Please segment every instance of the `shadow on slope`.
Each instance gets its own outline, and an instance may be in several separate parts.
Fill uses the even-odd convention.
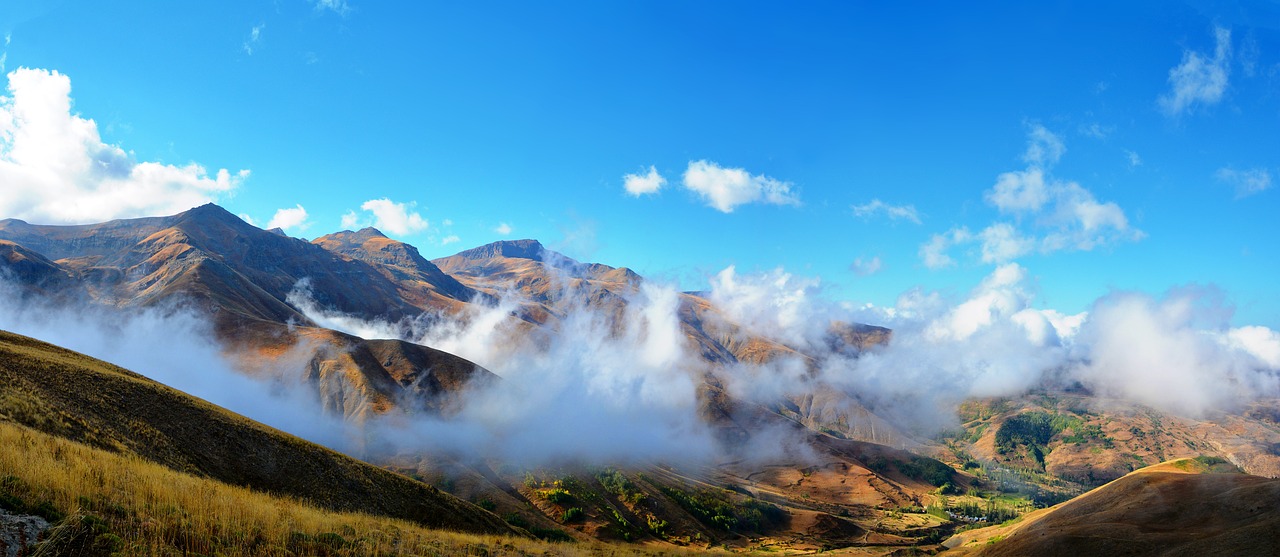
[[[64,438],[121,453],[136,455],[171,468],[262,491],[291,496],[330,510],[368,513],[409,520],[429,527],[487,533],[516,533],[494,515],[420,483],[348,457],[252,421],[118,367],[26,337],[0,331],[0,417]]]

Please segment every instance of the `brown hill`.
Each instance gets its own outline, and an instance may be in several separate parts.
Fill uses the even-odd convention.
[[[1247,475],[1215,459],[1183,459],[1141,469],[1068,502],[1029,515],[1013,524],[966,532],[947,541],[945,545],[954,548],[945,554],[991,557],[1033,555],[1043,556],[1110,555],[1143,556],[1253,555],[1272,554],[1280,543],[1280,480]]]
[[[119,453],[135,455],[178,470],[217,479],[222,482],[298,498],[318,506],[335,510],[361,512],[409,520],[428,526],[475,532],[514,533],[496,516],[422,484],[353,459],[260,424],[110,364],[25,337],[0,331],[0,419],[16,422],[61,437]]]

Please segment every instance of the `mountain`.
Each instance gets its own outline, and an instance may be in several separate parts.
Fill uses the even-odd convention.
[[[95,299],[117,306],[147,306],[182,299],[203,309],[229,312],[241,316],[277,322],[306,322],[310,321],[284,300],[303,278],[310,282],[317,303],[349,314],[395,320],[417,312],[399,298],[396,287],[363,261],[346,258],[309,243],[258,229],[212,203],[170,217],[118,220],[100,224],[72,226],[31,225],[14,219],[0,221],[0,239],[18,244],[56,262],[82,280]]]
[[[62,226],[32,225],[15,219],[0,221],[0,253],[7,253],[4,265],[26,289],[77,293],[100,304],[119,307],[185,306],[212,317],[218,334],[248,373],[303,373],[318,386],[325,406],[355,420],[389,410],[401,403],[434,411],[457,406],[452,397],[474,376],[490,381],[492,374],[470,362],[423,347],[407,347],[391,340],[366,340],[318,328],[289,298],[300,289],[320,308],[362,318],[393,322],[441,308],[455,309],[475,294],[417,255],[416,249],[384,238],[370,229],[315,244],[257,228],[211,203],[170,217],[119,220],[94,225]],[[309,350],[311,356],[285,366],[277,365],[284,354],[296,359],[299,342]],[[388,359],[377,355],[398,351],[406,356]]]
[[[296,498],[326,509],[366,513],[406,520],[427,526],[470,532],[515,534],[514,530],[492,514],[418,482],[359,461],[247,419],[116,366],[33,339],[0,331],[0,420],[16,423],[53,435],[106,450],[155,462],[170,468],[269,493]]]
[[[357,231],[344,231],[316,238],[312,243],[334,253],[369,264],[380,274],[397,286],[399,298],[422,310],[441,308],[457,311],[463,303],[471,301],[478,293],[464,285],[421,256],[416,247],[388,238],[375,228],[367,228]]]
[[[1220,459],[1199,458],[1178,460],[1143,468],[1067,502],[1028,515],[1009,525],[966,532],[947,541],[948,554],[988,557],[1035,555],[1040,556],[1113,555],[1144,556],[1259,555],[1280,547],[1280,513],[1276,512],[1280,494],[1280,480],[1244,474]]]

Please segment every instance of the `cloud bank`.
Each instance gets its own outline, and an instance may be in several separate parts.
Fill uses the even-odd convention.
[[[0,97],[0,181],[6,192],[0,199],[0,214],[39,223],[62,224],[83,224],[117,219],[177,213],[230,195],[249,175],[248,169],[233,173],[221,168],[211,176],[203,166],[193,163],[183,166],[137,161],[122,148],[102,142],[96,123],[72,112],[71,80],[56,71],[22,68],[7,73],[9,97]]]

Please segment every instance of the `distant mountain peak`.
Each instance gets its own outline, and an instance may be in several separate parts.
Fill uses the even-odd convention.
[[[495,242],[460,252],[455,257],[472,260],[492,259],[498,257],[544,261],[544,254],[548,252],[539,241],[532,239],[522,239],[520,240],[506,240]]]

